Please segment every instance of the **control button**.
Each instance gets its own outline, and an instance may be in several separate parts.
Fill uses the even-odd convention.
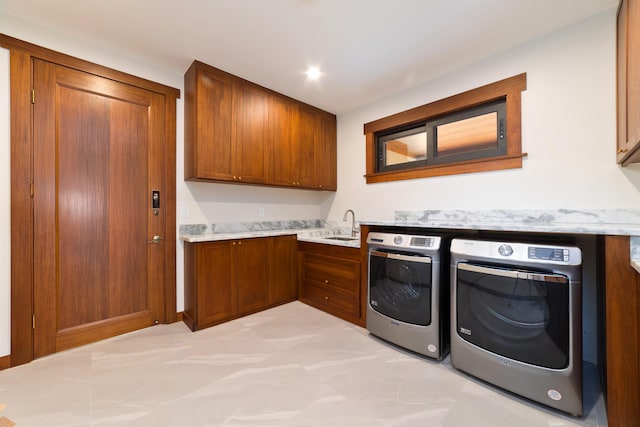
[[[403,242],[403,237],[400,235],[396,235],[393,240],[395,244],[399,245],[400,244]]]
[[[500,255],[505,256],[511,256],[513,253],[513,249],[510,245],[506,244],[503,244],[499,246],[498,251]]]

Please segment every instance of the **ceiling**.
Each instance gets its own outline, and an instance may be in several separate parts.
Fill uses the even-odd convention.
[[[5,20],[18,19],[26,26],[36,26],[59,37],[69,37],[98,48],[135,58],[171,73],[182,75],[194,58],[295,98],[337,114],[345,112],[497,53],[591,16],[616,8],[620,0],[184,0],[0,0],[0,16]],[[323,74],[318,81],[308,81],[304,73],[309,66],[318,66]]]

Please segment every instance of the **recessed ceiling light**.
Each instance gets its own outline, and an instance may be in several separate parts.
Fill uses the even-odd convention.
[[[321,75],[320,70],[316,67],[310,67],[306,72],[308,79],[313,80],[317,80],[320,76]]]

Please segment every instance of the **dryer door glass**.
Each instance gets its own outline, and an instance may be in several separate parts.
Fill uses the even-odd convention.
[[[456,271],[456,330],[461,338],[493,353],[526,363],[560,370],[568,366],[569,358],[570,306],[569,281],[566,276],[550,273],[509,269],[492,266],[485,266],[463,263],[458,263]]]
[[[400,254],[381,251],[370,251],[369,264],[369,303],[372,309],[389,317],[403,322],[418,325],[426,326],[431,324],[432,274],[432,268],[431,257],[418,254]]]

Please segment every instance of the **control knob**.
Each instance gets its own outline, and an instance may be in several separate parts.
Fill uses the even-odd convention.
[[[499,246],[498,251],[500,255],[505,256],[509,256],[513,254],[513,249],[510,245],[506,244],[503,244]]]

